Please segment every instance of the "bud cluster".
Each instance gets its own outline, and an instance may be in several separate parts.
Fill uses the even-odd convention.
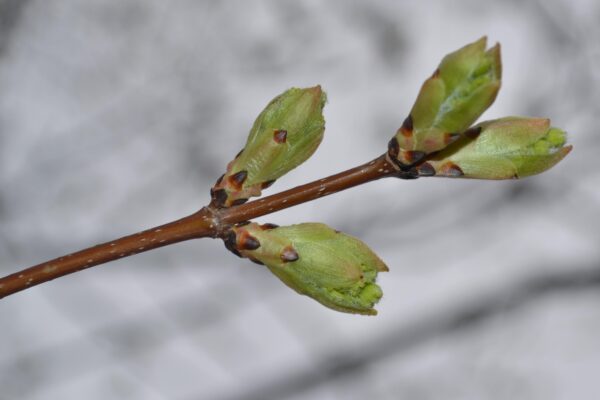
[[[396,176],[407,179],[429,176],[499,179],[520,178],[540,173],[552,167],[570,152],[572,146],[566,146],[566,132],[550,126],[548,118],[507,117],[472,125],[494,101],[500,88],[502,70],[499,44],[487,50],[485,37],[445,56],[431,77],[425,81],[408,116],[389,143],[385,158],[397,171]],[[381,259],[362,241],[319,223],[305,223],[283,227],[247,222],[227,227],[222,235],[227,248],[239,256],[265,266],[285,284],[299,293],[311,297],[325,306],[338,311],[370,315],[376,314],[374,307],[383,294],[376,282],[377,273],[389,270]],[[292,88],[273,99],[256,119],[243,149],[227,166],[227,170],[217,181],[211,190],[211,210],[217,210],[237,206],[256,196],[282,176],[302,163],[312,155],[322,140],[325,126],[323,113],[326,97],[320,86],[302,89]],[[390,175],[388,170],[381,168],[375,179]]]

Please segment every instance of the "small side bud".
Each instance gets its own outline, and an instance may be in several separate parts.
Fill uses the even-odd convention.
[[[355,238],[337,231],[323,224],[317,223],[309,223],[280,227],[253,223],[232,228],[235,235],[236,249],[242,256],[263,264],[284,283],[299,293],[311,297],[325,306],[341,312],[375,315],[377,311],[373,308],[382,296],[381,288],[375,283],[378,272],[387,271],[387,266],[367,245]],[[261,245],[254,249],[248,249],[244,244],[248,237],[254,238]]]
[[[558,128],[550,127],[549,119],[517,117],[508,117],[480,123],[473,128],[477,135],[466,135],[458,141],[440,152],[428,160],[428,164],[433,168],[436,176],[487,179],[504,179],[521,178],[541,173],[551,168],[566,156],[571,151],[572,146],[565,146],[566,138],[566,133]]]
[[[269,186],[277,179],[307,160],[315,151],[322,140],[325,126],[323,112],[326,96],[319,86],[308,88],[291,88],[272,100],[257,118],[249,134],[245,147],[228,165],[225,175],[217,181],[213,187],[213,206],[220,208],[235,205],[237,200],[261,195],[261,190]]]
[[[425,81],[411,110],[409,115],[395,136],[399,149],[395,154],[390,153],[391,160],[404,169],[418,163],[410,155],[415,152],[420,152],[426,155],[444,148],[459,138],[461,133],[474,123],[481,114],[493,103],[500,88],[501,72],[500,48],[498,44],[486,51],[486,37],[445,56],[433,75]]]

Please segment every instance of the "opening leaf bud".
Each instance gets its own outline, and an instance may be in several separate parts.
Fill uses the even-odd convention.
[[[260,196],[261,190],[269,186],[276,180],[305,161],[315,152],[323,137],[325,123],[322,111],[326,101],[326,95],[319,86],[308,88],[291,88],[272,100],[260,114],[255,121],[243,150],[228,164],[226,173],[216,182],[211,191],[213,205],[217,207],[227,207],[244,202],[250,197]]]
[[[426,163],[430,169],[434,170],[436,176],[473,178],[484,179],[502,179],[521,178],[541,173],[552,167],[565,157],[571,151],[572,145],[565,146],[566,138],[566,133],[562,130],[550,126],[550,119],[518,117],[506,117],[500,119],[483,122],[468,130],[463,137],[434,156]]]
[[[382,296],[382,289],[375,283],[378,272],[388,271],[387,266],[367,245],[355,238],[335,230],[321,223],[304,223],[295,225],[278,227],[251,223],[231,228],[235,235],[235,246],[240,255],[263,264],[284,283],[299,293],[311,297],[325,306],[338,311],[357,314],[374,315],[378,312],[373,308]],[[246,245],[249,237],[252,244],[256,242],[260,243],[259,247]]]
[[[499,44],[486,51],[486,36],[477,41],[445,56],[432,76],[425,81],[408,116],[390,144],[390,158],[402,167],[412,165],[420,161],[424,155],[440,150],[459,138],[461,133],[474,123],[479,117],[495,100],[501,84],[501,60]],[[421,155],[415,159],[415,154]]]

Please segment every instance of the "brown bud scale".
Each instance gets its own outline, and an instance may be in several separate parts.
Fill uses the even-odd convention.
[[[228,178],[229,183],[236,189],[239,190],[241,189],[243,184],[246,179],[248,174],[246,170],[242,170],[237,172]]]
[[[416,168],[412,167],[412,168],[399,171],[395,174],[395,177],[406,180],[413,180],[418,178],[419,177],[419,173],[417,172]]]
[[[223,239],[224,244],[226,248],[234,254],[241,258],[242,256],[238,250],[237,249],[237,239],[236,235],[234,231],[229,231],[225,236]]]
[[[230,204],[233,206],[237,206],[246,203],[248,200],[248,198],[240,198],[235,200]]]
[[[272,223],[266,223],[260,226],[264,230],[269,230],[274,229],[279,227],[280,226]]]
[[[291,262],[295,261],[299,259],[299,255],[298,254],[294,248],[290,246],[286,246],[283,250],[280,256],[281,260],[284,262]]]
[[[389,156],[393,159],[397,159],[400,150],[398,141],[395,136],[389,141],[388,146],[388,152]]]
[[[411,165],[420,162],[426,155],[426,153],[421,151],[407,151],[403,153],[406,159]]]
[[[445,133],[444,136],[444,144],[448,145],[456,140],[461,136],[460,133]]]
[[[265,264],[262,262],[252,257],[248,257],[249,260],[254,263],[260,265],[264,266]]]
[[[419,176],[435,176],[436,172],[432,165],[427,162],[424,162],[417,167],[417,169]]]
[[[275,183],[277,181],[275,180],[268,180],[270,181],[266,181],[262,183],[261,184],[261,189],[265,189],[269,187]]]
[[[211,188],[211,195],[213,202],[214,205],[219,208],[224,206],[228,196],[227,197],[227,193],[224,189],[212,190]]]
[[[274,133],[274,141],[277,143],[282,144],[280,143],[285,143],[287,139],[287,131],[285,130],[275,130]]]
[[[467,129],[464,133],[464,136],[473,139],[477,138],[480,134],[482,129],[481,127],[473,127],[475,128],[471,128]]]
[[[399,130],[402,135],[408,138],[408,137],[412,137],[413,133],[413,122],[412,117],[410,114],[404,121],[400,129]]]
[[[441,174],[446,176],[453,177],[459,177],[464,175],[464,174],[461,168],[457,165],[451,162],[447,162],[442,166],[440,170]]]
[[[248,232],[244,231],[242,231],[238,240],[238,244],[241,249],[246,250],[255,250],[259,248],[260,246],[260,242],[255,237],[251,236]]]

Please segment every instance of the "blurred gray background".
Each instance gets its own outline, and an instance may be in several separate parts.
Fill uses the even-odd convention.
[[[521,181],[492,182],[433,179],[376,182],[260,219],[279,224],[320,221],[363,239],[389,264],[391,272],[379,276],[385,294],[375,318],[338,314],[292,292],[263,268],[231,255],[219,241],[203,240],[175,245],[62,278],[0,301],[0,399],[179,399],[598,399],[600,395],[600,158],[600,4],[596,1],[300,1],[0,0],[0,273],[4,275],[54,257],[192,213],[208,201],[208,189],[242,145],[255,117],[271,98],[289,87],[321,84],[329,96],[326,139],[312,159],[270,188],[268,194],[345,169],[379,155],[406,115],[421,84],[445,54],[484,35],[503,45],[504,86],[485,119],[513,115],[551,116],[555,125],[567,129],[575,150],[551,172]]]

